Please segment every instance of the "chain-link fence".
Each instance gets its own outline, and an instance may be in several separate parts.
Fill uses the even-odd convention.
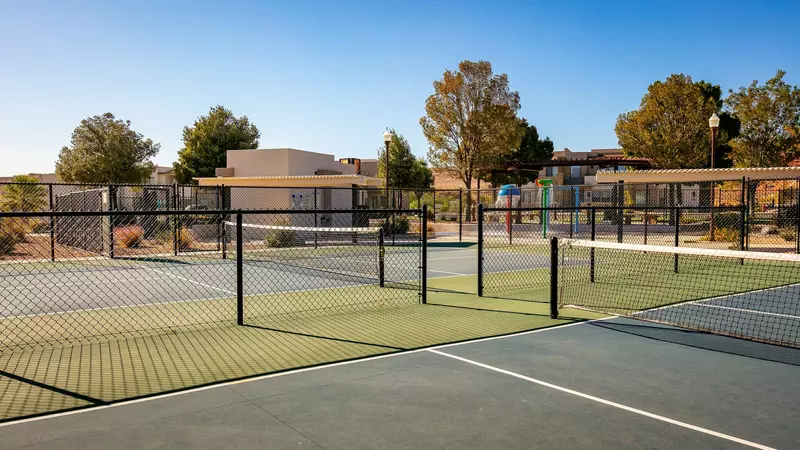
[[[388,189],[369,187],[276,187],[252,186],[141,185],[14,184],[10,183],[0,184],[0,208],[4,211],[90,211],[175,210],[198,211],[217,209],[245,210],[264,209],[286,210],[347,209],[355,211],[428,207],[432,239],[477,241],[477,207],[567,208],[608,207],[645,208],[747,206],[746,248],[762,251],[800,252],[800,242],[797,237],[800,224],[800,180],[741,180],[737,181],[716,181],[692,183],[627,183],[519,188],[511,206],[507,203],[512,199],[500,189]],[[221,240],[221,229],[214,233],[206,229],[196,234],[203,236],[202,250],[217,249]],[[110,240],[98,243],[87,237],[85,245],[93,251],[105,244],[104,251],[110,252]],[[176,228],[210,228],[202,223],[177,223]],[[317,216],[316,226],[334,226],[329,217]],[[148,233],[159,233],[160,227],[154,223],[145,227]],[[588,220],[578,212],[567,215],[577,222]],[[662,220],[662,215],[646,218],[657,226]],[[641,220],[642,214],[633,214],[629,219],[635,222]]]
[[[479,208],[478,273],[478,293],[482,296],[499,296],[514,299],[546,302],[549,297],[550,275],[550,237],[556,237],[622,243],[718,249],[746,249],[746,209],[740,206],[639,208],[632,206],[610,207],[545,208],[484,208],[481,204]]]

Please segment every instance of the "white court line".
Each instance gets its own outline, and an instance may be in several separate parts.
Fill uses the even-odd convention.
[[[757,314],[777,317],[786,318],[796,319],[800,319],[800,316],[762,311],[743,308],[739,308],[719,305],[696,303],[695,306],[698,306],[710,308],[716,308],[726,310],[730,310],[740,312]]]
[[[465,358],[432,349],[426,351],[453,359],[520,379],[552,389],[599,403],[647,417],[681,427],[751,447],[766,450],[772,450],[773,448],[747,440],[690,424],[635,408],[560,386],[537,379]]]
[[[172,274],[156,269],[138,265],[138,267],[175,278],[197,285],[229,294],[233,295],[237,295],[236,292],[217,287],[203,283],[184,277]]]
[[[146,281],[165,280],[168,278],[160,277],[142,277],[138,278],[130,278],[122,280],[118,279],[100,280],[88,280],[84,282],[68,282],[50,283],[33,285],[29,285],[26,283],[15,283],[18,284],[24,284],[26,288],[33,289],[56,287],[78,286],[99,284],[118,283],[140,281]],[[12,284],[6,285],[0,282],[0,286],[5,287],[16,287]]]
[[[521,336],[556,330],[599,321],[609,320],[617,316],[578,322],[573,322],[561,325],[500,336],[495,336],[433,347],[429,349],[420,349],[396,352],[364,358],[327,364],[319,366],[309,367],[252,377],[241,380],[226,382],[159,395],[105,405],[23,419],[0,423],[0,428],[15,425],[96,411],[166,398],[175,397],[204,391],[290,375],[373,361],[381,359],[408,355],[423,352],[427,350],[452,347]]]
[[[778,290],[800,286],[800,282],[795,284],[792,284],[761,289],[733,294],[728,294],[686,302],[672,304],[660,307],[648,309],[630,316],[634,317],[648,312],[674,308],[689,305],[698,305],[702,302],[705,302],[730,298],[774,290]],[[577,308],[582,308],[579,306],[573,306]],[[567,307],[572,307],[571,305],[567,305]]]

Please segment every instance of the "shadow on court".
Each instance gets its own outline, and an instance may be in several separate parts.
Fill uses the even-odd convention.
[[[86,448],[140,448],[152,446],[206,448],[283,448],[300,446],[314,448],[657,448],[795,448],[800,414],[795,395],[800,389],[800,367],[727,352],[709,350],[653,337],[673,335],[671,330],[648,325],[653,336],[644,337],[630,332],[642,324],[631,320],[617,319],[599,322],[589,322],[480,341],[387,355],[216,387],[175,396],[115,406],[2,427],[0,448]],[[762,345],[720,336],[720,347],[750,346],[753,353]]]

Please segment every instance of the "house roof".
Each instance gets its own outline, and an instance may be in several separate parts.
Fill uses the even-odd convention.
[[[339,175],[315,175],[281,176],[219,177],[212,177],[194,178],[202,185],[250,186],[320,187],[353,186],[351,185],[379,187],[383,185],[384,179],[354,174],[341,174]]]
[[[704,181],[739,180],[744,177],[752,179],[783,179],[800,177],[800,167],[757,167],[755,168],[718,168],[712,169],[708,168],[696,169],[662,169],[619,171],[598,171],[596,177],[598,183],[603,183],[623,181],[630,182],[683,182]]]

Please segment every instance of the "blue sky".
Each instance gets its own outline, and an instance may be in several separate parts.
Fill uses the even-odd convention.
[[[800,1],[647,2],[643,1],[471,1],[467,0],[371,1],[75,1],[0,0],[0,175],[52,171],[61,145],[68,145],[72,130],[83,118],[108,111],[131,122],[134,129],[163,145],[156,163],[167,165],[176,159],[182,129],[217,103],[248,117],[261,129],[260,147],[292,147],[350,157],[374,158],[385,127],[394,127],[408,139],[415,154],[426,155],[427,144],[418,123],[435,80],[463,59],[492,61],[496,73],[508,73],[512,87],[521,94],[522,114],[560,148],[579,150],[617,146],[613,128],[618,114],[636,108],[648,85],[673,73],[683,73],[721,85],[725,90],[769,78],[780,68],[788,71],[787,81],[800,85],[800,32],[794,23],[800,14]]]

